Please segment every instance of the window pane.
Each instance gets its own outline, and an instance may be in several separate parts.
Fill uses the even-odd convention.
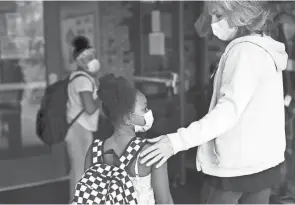
[[[44,88],[46,84],[46,71],[44,59],[44,45],[43,22],[43,8],[42,1],[19,1],[15,2],[1,2],[0,21],[0,150],[2,158],[12,157],[16,157],[27,154],[23,150],[29,150],[44,146],[35,134],[35,126],[36,114],[40,104],[40,98],[43,96]],[[6,4],[7,10],[2,10],[2,4]]]

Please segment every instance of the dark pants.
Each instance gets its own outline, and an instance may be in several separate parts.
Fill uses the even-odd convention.
[[[230,191],[220,188],[218,188],[210,184],[205,181],[205,182],[202,189],[201,196],[201,204],[268,204],[271,192],[270,188],[255,192],[236,192]]]

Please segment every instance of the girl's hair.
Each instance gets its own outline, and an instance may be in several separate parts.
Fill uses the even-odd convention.
[[[224,12],[228,17],[230,22],[235,26],[239,28],[239,36],[243,36],[248,35],[253,32],[263,32],[267,31],[270,21],[268,18],[270,13],[269,9],[267,7],[267,2],[263,1],[255,1],[233,0],[223,0],[221,1],[206,1],[204,5],[203,13],[199,17],[195,24],[198,34],[202,37],[208,34],[210,29],[211,21],[211,16],[210,16],[213,7],[216,7]]]
[[[107,74],[100,78],[100,84],[98,93],[99,97],[102,102],[102,108],[106,116],[110,118],[113,123],[120,123],[126,115],[133,112],[134,107],[136,99],[136,95],[137,89],[126,79],[122,77],[115,77],[114,74]]]
[[[74,47],[73,56],[74,60],[75,59],[84,51],[90,48],[91,48],[89,40],[84,36],[78,36],[74,38],[72,42],[72,46]]]

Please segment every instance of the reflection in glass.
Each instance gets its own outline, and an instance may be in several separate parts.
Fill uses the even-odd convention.
[[[43,145],[37,137],[35,133],[35,121],[37,111],[40,105],[40,98],[43,96],[44,88],[46,84],[45,75],[44,51],[43,16],[43,8],[42,1],[16,1],[10,11],[0,13],[0,29],[1,33],[0,44],[0,118],[0,153],[4,151],[4,155],[18,157],[24,148]]]

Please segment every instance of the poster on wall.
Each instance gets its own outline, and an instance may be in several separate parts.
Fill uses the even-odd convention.
[[[29,38],[27,37],[16,37],[12,38],[8,36],[2,36],[0,39],[0,49],[1,59],[24,59],[29,58],[30,48],[29,42]]]
[[[7,35],[21,35],[25,32],[23,32],[22,19],[20,13],[7,13],[6,15],[6,19]]]
[[[75,69],[74,60],[72,57],[73,48],[71,44],[75,36],[82,35],[88,38],[90,42],[91,45],[95,45],[95,32],[94,34],[95,28],[95,14],[93,13],[89,13],[87,14],[73,15],[63,19],[61,22],[61,41],[62,51],[64,66],[65,69],[70,71]]]

